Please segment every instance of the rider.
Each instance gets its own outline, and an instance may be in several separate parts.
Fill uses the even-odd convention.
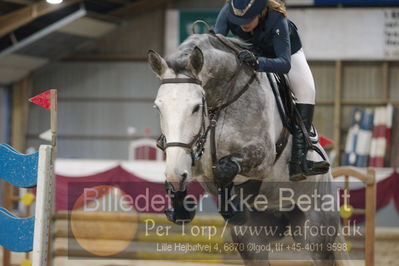
[[[297,99],[296,106],[308,133],[311,128],[315,102],[315,86],[313,76],[306,60],[296,26],[288,19],[284,5],[274,0],[228,0],[218,15],[214,31],[219,34],[226,35],[230,32],[251,44],[251,50],[242,50],[238,56],[240,61],[246,63],[256,71],[285,74]],[[308,175],[322,174],[328,172],[329,164],[325,161],[315,162],[305,159],[308,149],[305,137],[299,125],[293,125],[293,136],[292,153],[289,168],[290,180],[295,181],[305,179]]]

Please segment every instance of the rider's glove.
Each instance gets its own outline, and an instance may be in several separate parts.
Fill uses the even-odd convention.
[[[238,57],[240,61],[240,62],[245,63],[255,70],[257,70],[259,65],[259,63],[256,56],[250,51],[248,50],[243,50],[239,52]]]

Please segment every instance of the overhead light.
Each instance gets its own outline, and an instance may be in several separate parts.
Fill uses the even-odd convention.
[[[53,4],[59,4],[63,2],[63,0],[45,0],[48,2],[46,3]]]

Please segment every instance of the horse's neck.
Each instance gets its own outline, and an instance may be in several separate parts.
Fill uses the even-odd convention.
[[[257,78],[250,85],[247,92],[242,95],[243,98],[248,97],[248,102],[261,100],[263,102],[262,107],[263,110],[258,110],[264,114],[259,113],[259,119],[267,119],[270,126],[270,137],[273,142],[276,143],[281,133],[283,126],[275,98],[265,73],[257,73]],[[249,81],[251,77],[247,72],[241,71],[234,86],[230,87],[226,87],[234,72],[234,71],[226,70],[220,73],[216,73],[215,77],[222,77],[218,79],[214,78],[207,81],[206,91],[208,107],[214,107],[227,102],[239,93]],[[245,106],[243,106],[243,111],[245,111]]]
[[[236,56],[232,54],[213,49],[209,49],[206,58],[208,58],[208,63],[201,72],[205,75],[201,77],[205,85],[206,98],[208,107],[215,107],[222,103],[224,103],[239,93],[250,79],[251,74],[248,70],[242,69],[238,75],[237,80],[233,87],[226,87],[230,80],[235,75],[238,68]],[[270,134],[271,141],[277,142],[283,127],[280,115],[279,115],[275,98],[265,73],[257,73],[257,77],[259,78],[260,86],[257,80],[253,81],[247,92],[241,97],[247,97],[258,100],[263,98],[264,104],[263,109],[263,118],[268,119],[271,127]]]
[[[206,98],[208,107],[215,107],[219,104],[225,102],[228,92],[235,93],[236,85],[229,87],[228,84],[231,79],[235,74],[238,67],[237,62],[235,55],[220,50],[214,49],[207,49],[206,52],[207,64],[203,68],[201,72],[201,79],[205,85],[204,89],[206,93]],[[239,83],[239,76],[236,83]],[[240,77],[243,73],[239,73]]]
[[[260,99],[263,103],[263,116],[259,115],[268,121],[269,129],[269,134],[272,142],[276,143],[279,138],[283,128],[283,124],[277,106],[276,100],[269,81],[265,73],[261,72],[257,72],[257,80],[254,85],[251,89],[255,91],[255,96],[252,96],[252,98],[256,97]]]

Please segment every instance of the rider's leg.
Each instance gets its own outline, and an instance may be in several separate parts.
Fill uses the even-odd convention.
[[[297,103],[302,104],[308,104],[315,105],[315,85],[312,73],[308,64],[304,53],[301,48],[299,51],[291,56],[291,68],[288,74],[288,80],[290,87],[294,93],[297,99]]]
[[[297,108],[304,123],[305,128],[309,132],[311,128],[313,116],[315,100],[315,86],[314,79],[302,49],[301,49],[291,57],[291,69],[288,75],[288,81],[297,99]],[[306,159],[307,149],[307,144],[303,133],[299,125],[294,125],[293,130],[293,135],[292,154],[289,167],[290,176],[290,180],[295,181],[303,180],[309,175],[327,173],[329,165],[326,161],[309,163]]]

